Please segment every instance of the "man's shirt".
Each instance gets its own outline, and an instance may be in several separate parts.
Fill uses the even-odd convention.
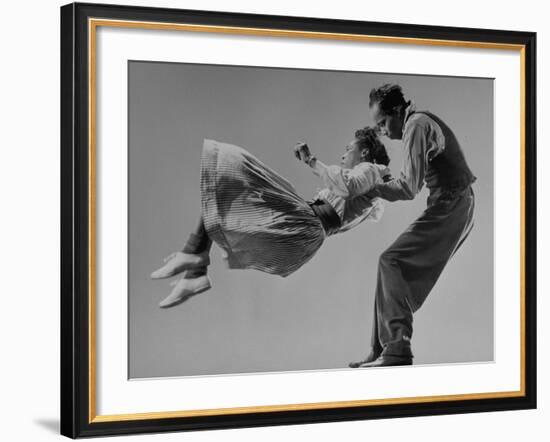
[[[429,162],[445,149],[445,138],[439,125],[432,119],[423,113],[415,113],[415,105],[411,102],[405,111],[403,134],[403,147],[404,155],[402,168],[399,176],[383,184],[378,184],[372,193],[389,201],[413,199],[423,186]]]

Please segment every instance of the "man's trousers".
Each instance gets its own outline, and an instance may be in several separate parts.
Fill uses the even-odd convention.
[[[379,260],[376,291],[372,340],[372,350],[375,355],[412,356],[411,345],[413,313],[420,308],[439,277],[446,264],[469,234],[473,225],[474,195],[470,186],[465,189],[451,191],[449,190],[433,189],[428,200],[428,207],[419,218],[408,227],[387,250],[382,253]]]

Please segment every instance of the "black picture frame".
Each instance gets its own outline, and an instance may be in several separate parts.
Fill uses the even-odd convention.
[[[339,20],[159,8],[73,3],[61,7],[61,312],[61,434],[71,438],[110,435],[311,423],[508,410],[536,408],[536,33],[523,32]],[[524,341],[523,345],[524,381],[523,395],[516,396],[384,405],[262,412],[209,416],[153,418],[134,420],[94,421],[91,411],[90,384],[90,293],[90,246],[88,233],[90,224],[89,151],[89,18],[149,22],[190,24],[375,36],[521,46],[523,52],[524,110],[524,242]]]

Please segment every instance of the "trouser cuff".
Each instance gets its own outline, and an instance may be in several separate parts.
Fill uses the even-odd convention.
[[[400,340],[398,341],[394,341],[389,343],[385,345],[382,352],[382,356],[386,355],[389,356],[408,357],[412,358],[413,356],[410,341],[406,340]]]

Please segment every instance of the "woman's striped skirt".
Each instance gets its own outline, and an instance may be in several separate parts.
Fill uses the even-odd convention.
[[[324,241],[325,233],[320,221],[306,201],[297,194],[293,187],[287,180],[265,165],[251,154],[240,147],[211,140],[204,140],[201,164],[201,206],[204,225],[210,238],[225,251],[228,267],[234,269],[254,269],[285,277],[294,272],[311,259]]]

